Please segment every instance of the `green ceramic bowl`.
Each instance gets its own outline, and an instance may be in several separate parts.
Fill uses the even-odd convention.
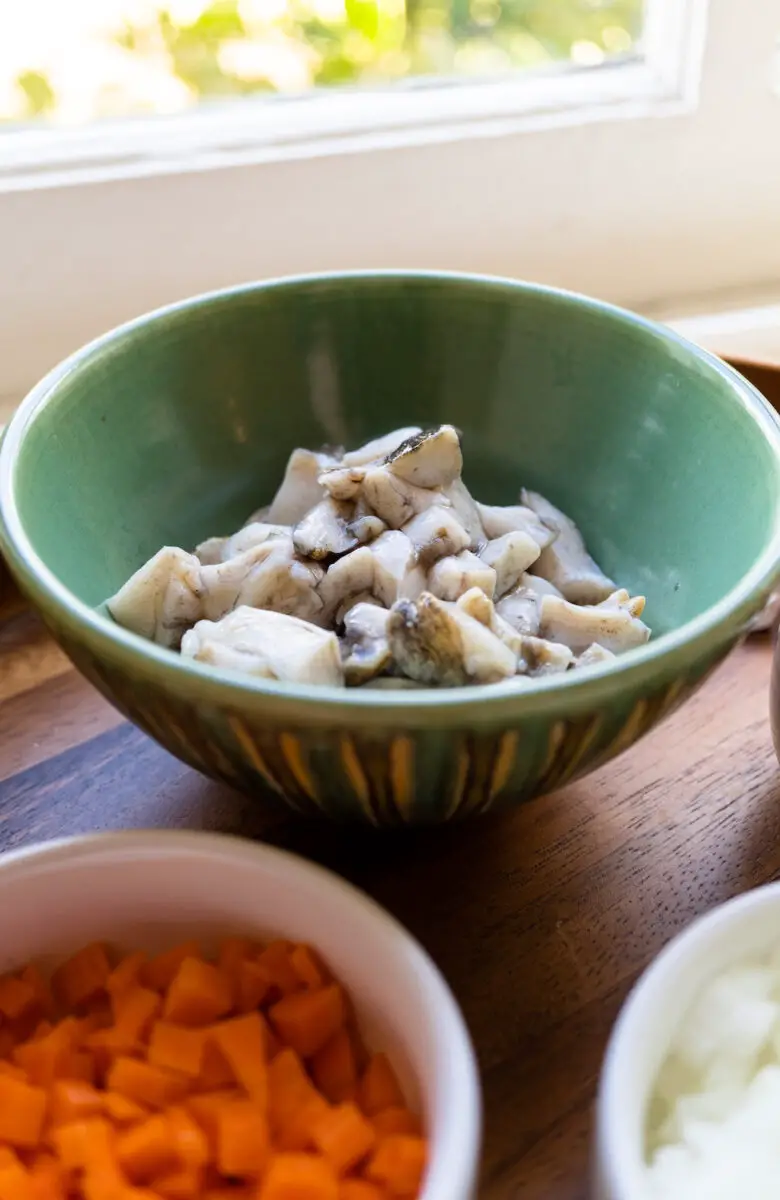
[[[28,397],[7,429],[0,454],[0,544],[14,573],[76,665],[124,713],[181,759],[260,797],[278,793],[299,811],[385,824],[446,821],[553,789],[623,751],[694,690],[739,638],[780,577],[780,429],[773,413],[748,383],[715,358],[643,319],[584,298],[512,282],[429,274],[366,273],[290,280],[209,295],[141,318],[88,346],[50,374]],[[335,690],[250,681],[198,665],[125,632],[95,608],[164,542],[190,547],[209,534],[231,531],[275,490],[291,447],[326,442],[356,444],[398,425],[446,421],[463,429],[467,484],[484,502],[513,503],[521,483],[543,491],[578,521],[597,560],[620,583],[645,596],[654,640],[608,666],[536,682],[515,693],[499,687],[401,693]]]

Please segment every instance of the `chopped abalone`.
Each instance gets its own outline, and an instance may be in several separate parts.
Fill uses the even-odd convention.
[[[488,597],[494,597],[496,585],[496,570],[471,551],[466,548],[459,553],[441,558],[431,568],[428,575],[428,590],[441,599],[448,601],[456,601],[460,596],[474,588],[478,588]]]
[[[574,522],[538,493],[524,490],[522,496],[525,504],[533,509],[546,526],[556,534],[554,541],[544,549],[534,565],[533,573],[550,581],[568,601],[578,604],[595,604],[607,598],[616,588],[616,584],[606,576],[587,551],[581,534]]]
[[[517,672],[517,657],[490,629],[455,605],[440,600],[429,593],[423,593],[416,601],[402,600],[393,605],[388,623],[388,639],[394,663],[407,677],[430,686],[459,686],[471,683],[490,683],[512,676]]]
[[[574,653],[580,654],[595,643],[614,653],[620,653],[648,642],[651,630],[631,610],[628,604],[576,605],[564,599],[552,596],[544,596],[540,605],[540,631],[542,636],[569,646]]]
[[[392,664],[392,657],[387,636],[390,611],[371,603],[361,602],[354,605],[344,616],[344,633],[340,643],[346,682],[348,686],[358,686],[386,672]]]
[[[201,565],[196,556],[176,547],[164,547],[137,571],[107,603],[111,615],[118,624],[145,638],[168,648],[178,648],[184,632],[203,616]]]
[[[173,545],[162,548],[106,604],[115,621],[139,635],[199,661],[260,677],[299,682],[397,689],[515,682],[531,687],[534,678],[604,663],[648,640],[651,629],[640,620],[646,601],[611,581],[592,558],[576,525],[538,492],[518,491],[506,506],[477,503],[462,478],[463,460],[460,434],[452,424],[429,428],[403,427],[351,451],[295,449],[289,457],[281,485],[271,503],[256,509],[237,532],[200,541],[193,554]]]
[[[340,686],[345,682],[338,642],[335,634],[315,626],[306,621],[281,613],[241,606],[217,622],[201,620],[183,636],[181,648],[182,655],[219,668],[234,670],[258,677],[298,683]]]

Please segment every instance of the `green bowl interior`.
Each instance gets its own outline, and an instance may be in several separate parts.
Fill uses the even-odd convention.
[[[752,565],[776,529],[779,494],[777,458],[751,412],[741,403],[728,374],[706,357],[636,318],[575,298],[522,286],[450,278],[366,276],[299,281],[211,297],[134,324],[88,351],[66,374],[28,426],[18,457],[14,483],[20,518],[37,553],[66,587],[89,605],[98,605],[163,543],[191,547],[206,535],[230,533],[273,495],[292,447],[344,442],[350,446],[402,424],[452,422],[463,431],[467,482],[479,500],[514,503],[523,484],[543,491],[578,522],[596,559],[618,582],[648,598],[647,618],[657,635],[675,629],[722,598]]]

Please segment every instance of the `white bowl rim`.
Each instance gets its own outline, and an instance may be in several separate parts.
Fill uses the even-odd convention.
[[[365,916],[387,937],[404,944],[412,967],[424,987],[427,1008],[435,1010],[438,1034],[436,1052],[437,1066],[446,1065],[450,1082],[436,1111],[437,1134],[431,1135],[429,1163],[424,1188],[418,1200],[450,1200],[452,1179],[462,1180],[466,1188],[475,1188],[480,1158],[482,1125],[480,1084],[476,1060],[465,1022],[451,990],[432,959],[412,935],[393,916],[362,891],[329,870],[288,851],[232,835],[186,830],[129,830],[76,835],[35,844],[0,854],[0,876],[5,877],[66,865],[70,868],[109,855],[158,854],[193,855],[259,866],[270,864],[284,867],[286,877],[316,879],[318,886],[338,901],[361,908]]]
[[[727,938],[729,927],[742,921],[747,913],[780,905],[780,880],[755,887],[699,915],[668,942],[637,980],[624,1003],[611,1033],[602,1067],[596,1104],[595,1167],[603,1181],[603,1195],[611,1200],[642,1200],[647,1194],[642,1137],[645,1128],[635,1129],[629,1099],[637,1093],[630,1074],[632,1048],[647,1028],[660,999],[667,995],[681,967],[688,961],[695,946],[715,936]],[[735,962],[741,961],[737,952]]]

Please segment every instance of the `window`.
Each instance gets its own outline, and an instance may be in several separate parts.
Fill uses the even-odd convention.
[[[773,0],[490,0],[242,0],[213,4],[167,0],[168,18],[179,32],[161,31],[157,0],[50,0],[49,7],[75,24],[78,10],[101,17],[93,33],[140,70],[150,55],[174,91],[142,92],[118,68],[78,69],[79,107],[63,80],[73,54],[57,56],[66,38],[49,27],[48,59],[32,16],[44,0],[21,0],[28,31],[24,54],[6,29],[0,45],[0,403],[13,399],[65,353],[118,321],[187,294],[254,278],[334,268],[419,266],[515,275],[578,289],[651,311],[719,290],[780,280],[780,157],[776,156],[780,103],[774,92],[777,13]],[[309,64],[308,73],[271,80],[279,95],[244,95],[270,87],[259,13]],[[203,13],[216,11],[224,21],[205,49],[191,30]],[[398,23],[381,46],[369,36],[390,13]],[[568,22],[555,39],[534,35],[551,16]],[[179,38],[177,55],[160,49],[165,36]],[[530,42],[539,43],[549,61],[535,62]],[[373,22],[353,37],[352,20]],[[122,18],[105,32],[108,10]],[[182,36],[191,48],[182,68]]]
[[[636,53],[642,29],[642,0],[119,0],[28,0],[9,9],[0,56],[0,120],[8,123],[43,118],[67,125],[97,118],[179,112],[201,101],[299,93],[315,86],[380,85],[407,79],[484,78],[554,64],[594,66]]]

